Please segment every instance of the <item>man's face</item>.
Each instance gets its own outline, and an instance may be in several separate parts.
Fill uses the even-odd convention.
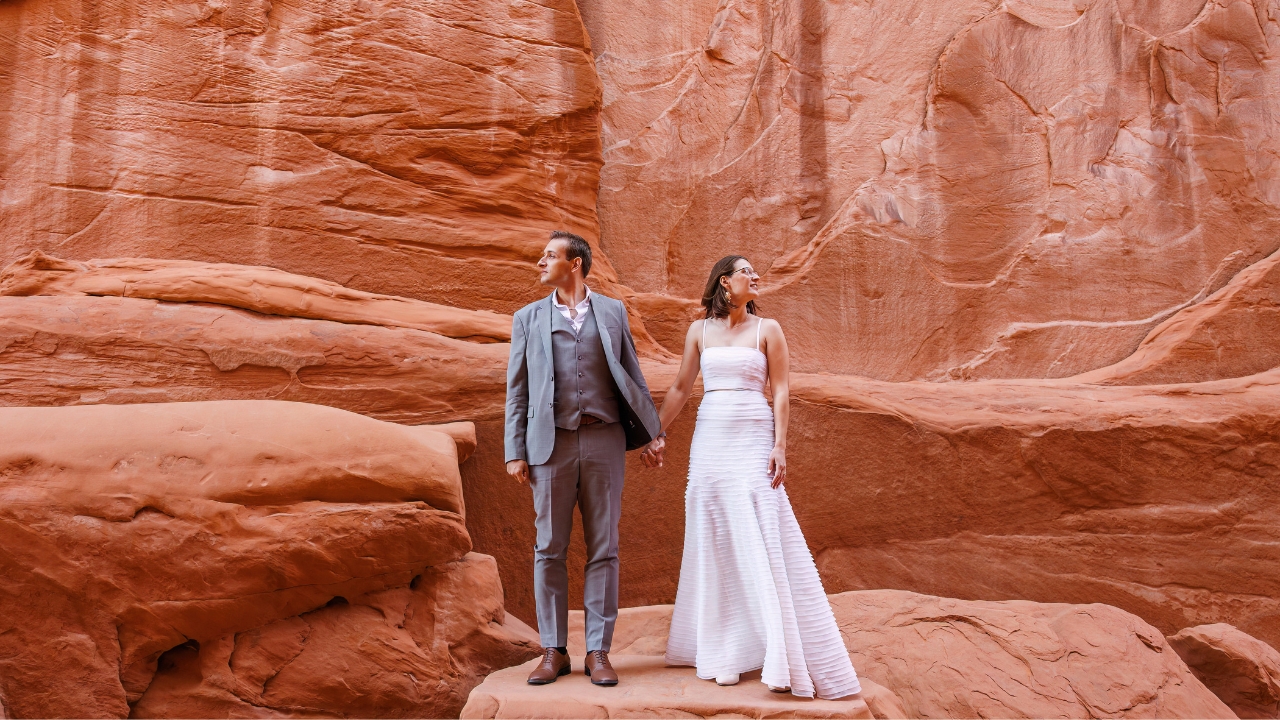
[[[556,238],[548,242],[537,265],[540,271],[540,282],[545,285],[557,287],[567,284],[572,277],[575,267],[580,264],[580,260],[571,261],[568,257],[568,240]]]

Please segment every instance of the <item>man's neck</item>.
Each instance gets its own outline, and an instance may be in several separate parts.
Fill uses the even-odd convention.
[[[586,298],[587,292],[587,287],[583,281],[576,278],[572,283],[564,287],[558,287],[556,290],[556,300],[561,304],[569,307],[574,308]]]

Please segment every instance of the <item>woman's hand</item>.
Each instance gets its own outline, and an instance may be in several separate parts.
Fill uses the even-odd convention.
[[[662,467],[664,463],[665,437],[660,436],[653,439],[642,451],[641,455],[643,463],[649,468]]]
[[[786,458],[785,449],[781,447],[775,446],[770,455],[768,469],[772,478],[771,487],[775,489],[781,486],[786,478]]]

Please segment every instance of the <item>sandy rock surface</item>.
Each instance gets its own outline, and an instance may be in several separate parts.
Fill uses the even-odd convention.
[[[8,713],[18,717],[124,717],[150,685],[160,654],[187,642],[205,643],[322,607],[336,596],[350,597],[407,584],[427,568],[453,562],[469,552],[454,438],[429,428],[408,428],[321,406],[268,401],[247,401],[52,408],[3,408],[0,414],[0,569],[7,580],[0,589],[0,687]],[[491,587],[464,602],[496,603]]]
[[[805,700],[773,693],[760,681],[758,672],[745,675],[737,686],[721,687],[710,681],[698,679],[690,668],[668,668],[660,657],[636,655],[611,656],[611,662],[619,674],[620,684],[611,688],[595,687],[582,672],[580,658],[574,663],[575,672],[559,679],[551,686],[529,686],[526,679],[538,660],[494,673],[473,690],[459,717],[468,719],[599,718],[669,717],[701,718],[720,717],[747,718],[877,718],[863,699]]]
[[[1184,629],[1167,638],[1169,643],[1201,681],[1231,708],[1240,718],[1280,718],[1280,654],[1273,647],[1254,638],[1225,623],[1218,623]]]

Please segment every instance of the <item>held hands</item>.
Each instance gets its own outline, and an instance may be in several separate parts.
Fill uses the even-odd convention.
[[[506,472],[522,485],[529,486],[529,468],[528,463],[524,460],[513,460],[506,463]]]
[[[786,478],[786,461],[785,450],[781,447],[775,446],[772,451],[769,457],[768,471],[772,479],[771,484],[772,489],[776,489],[783,484]]]
[[[642,460],[646,466],[651,468],[662,467],[664,463],[665,437],[659,436],[651,441],[641,453]]]

